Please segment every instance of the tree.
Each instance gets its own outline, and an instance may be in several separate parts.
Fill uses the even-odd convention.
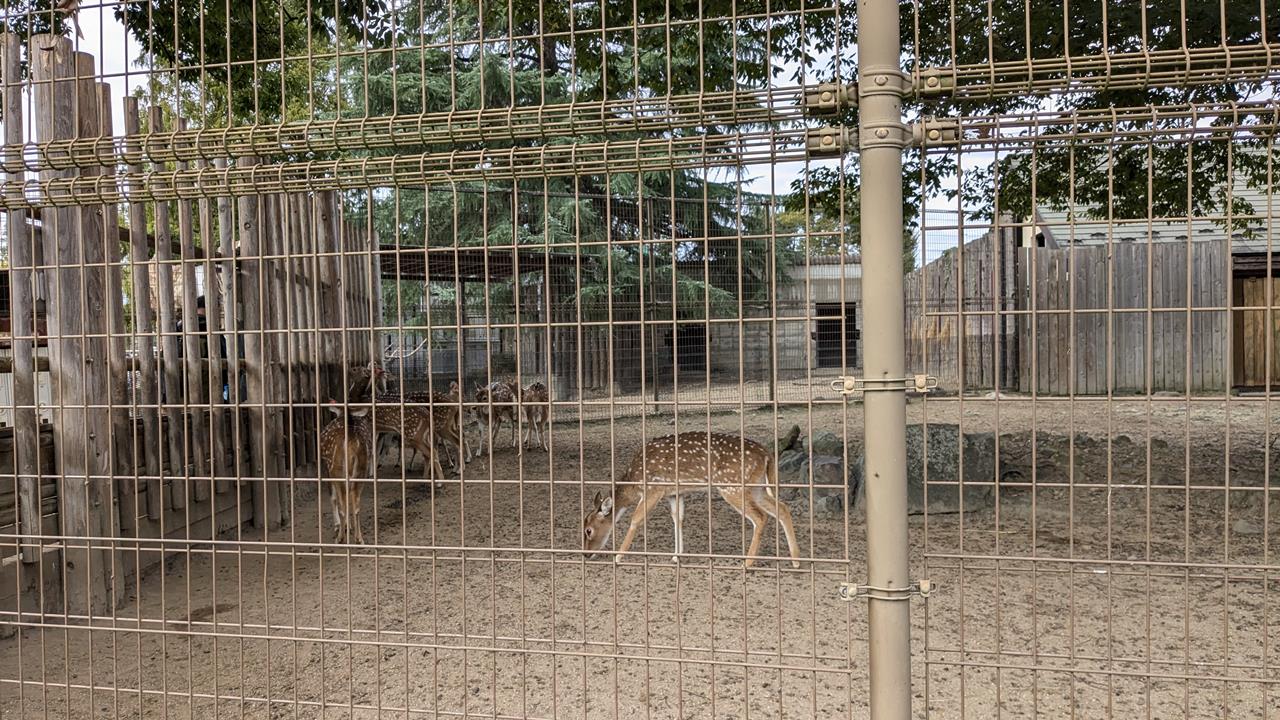
[[[997,209],[1030,218],[1035,204],[1056,209],[1076,208],[1096,218],[1180,217],[1224,212],[1233,175],[1254,188],[1267,184],[1269,132],[1249,127],[1274,123],[1273,112],[1239,105],[1253,98],[1275,95],[1274,79],[1231,82],[1149,81],[1136,88],[1108,82],[1109,64],[1084,60],[1169,52],[1178,54],[1232,46],[1261,46],[1280,40],[1280,8],[1249,3],[1193,4],[1170,2],[1122,3],[1081,3],[1029,6],[1020,0],[977,3],[901,2],[904,69],[968,67],[982,69],[980,83],[1001,85],[1012,89],[997,93],[967,92],[905,99],[906,115],[969,118],[1017,112],[1076,114],[1077,121],[1029,129],[1041,138],[1003,151],[985,167],[967,169],[958,181],[954,155],[931,154],[926,160],[917,149],[905,154],[904,209],[908,233],[916,227],[921,199],[939,194],[960,198],[972,216],[990,218]],[[829,213],[843,207],[851,242],[857,242],[857,204],[849,189],[858,185],[856,160],[837,173],[817,168],[793,185],[793,198],[807,188],[811,203]],[[1135,118],[1112,123],[1107,115],[1112,108],[1195,105],[1233,107],[1236,112],[1156,119]],[[1060,89],[1053,94],[1016,90],[1026,79],[1028,62],[1051,60],[1069,55],[1074,59],[1071,77],[1049,65],[1037,68],[1036,81],[1060,80]],[[856,16],[844,15],[843,36],[856,38]],[[837,122],[856,127],[857,108],[845,111]],[[1244,214],[1255,210],[1236,197],[1231,211]],[[1099,142],[1088,134],[1114,134],[1121,142]],[[1142,132],[1168,133],[1169,140],[1145,140]]]

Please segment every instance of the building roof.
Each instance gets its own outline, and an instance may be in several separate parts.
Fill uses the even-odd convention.
[[[1088,218],[1083,208],[1055,210],[1038,207],[1039,216],[1035,230],[1045,232],[1047,241],[1059,247],[1115,243],[1176,242],[1224,239],[1228,234],[1223,216],[1149,220],[1145,218],[1102,220]],[[1248,188],[1239,180],[1233,195],[1253,205],[1253,214],[1239,219],[1247,226],[1231,231],[1232,253],[1253,252],[1266,252],[1269,240],[1275,251],[1280,251],[1280,198],[1263,188]],[[1028,234],[1034,234],[1031,228],[1027,228]]]
[[[548,267],[573,268],[580,262],[585,266],[595,262],[592,258],[569,253],[548,252],[544,250],[504,248],[494,249],[441,247],[437,248],[401,247],[391,244],[382,244],[379,252],[382,277],[386,279],[415,280],[429,280],[433,282],[484,281],[505,280],[517,274],[544,272]]]

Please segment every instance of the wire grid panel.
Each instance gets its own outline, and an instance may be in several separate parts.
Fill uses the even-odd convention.
[[[917,180],[928,200],[917,242],[927,263],[907,276],[909,370],[934,375],[944,391],[908,408],[908,472],[916,523],[917,571],[938,586],[918,620],[923,711],[931,717],[1258,718],[1279,716],[1275,602],[1277,526],[1274,493],[1276,309],[1275,81],[1276,7],[1218,3],[965,5],[917,1],[902,20],[917,90],[909,112],[959,120],[956,140],[917,150]]]
[[[855,407],[830,391],[830,379],[856,371],[861,349],[860,262],[849,246],[844,159],[809,159],[805,89],[849,77],[847,8],[836,2],[645,4],[266,2],[195,6],[160,1],[7,5],[3,40],[4,220],[10,326],[10,428],[0,429],[0,717],[817,717],[865,713],[864,615],[835,594],[863,553],[852,520],[860,477]],[[649,443],[682,432],[678,448]]]

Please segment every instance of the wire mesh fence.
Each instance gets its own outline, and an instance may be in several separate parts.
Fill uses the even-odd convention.
[[[8,2],[3,17],[0,326],[0,717],[488,717],[1277,717],[1273,390],[1280,327],[1274,317],[1276,9],[1223,2],[1119,4],[868,2],[530,3],[262,0],[246,5],[145,0],[118,4]]]

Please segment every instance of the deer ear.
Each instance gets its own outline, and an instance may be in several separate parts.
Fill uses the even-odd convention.
[[[599,505],[599,514],[603,516],[609,516],[613,510],[613,497],[605,497]]]
[[[367,406],[359,409],[350,411],[350,415],[354,417],[363,417],[369,414],[370,410]]]
[[[332,399],[328,401],[327,407],[329,411],[336,415],[341,416],[343,411],[342,406]]]

